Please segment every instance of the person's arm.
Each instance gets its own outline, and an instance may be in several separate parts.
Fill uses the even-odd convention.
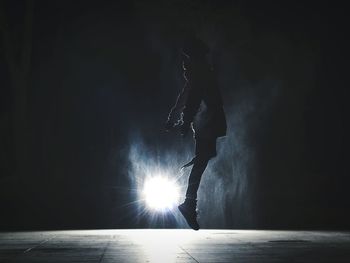
[[[175,105],[171,108],[166,124],[166,129],[167,131],[171,129],[178,124],[181,120],[181,119],[180,115],[183,110],[185,106],[188,94],[188,84],[186,83],[184,87],[178,96]]]

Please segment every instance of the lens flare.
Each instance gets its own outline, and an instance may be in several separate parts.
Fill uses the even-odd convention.
[[[145,182],[143,192],[145,201],[149,208],[159,211],[163,212],[167,210],[171,210],[178,202],[179,198],[179,188],[176,183],[163,176],[156,176],[150,178]]]

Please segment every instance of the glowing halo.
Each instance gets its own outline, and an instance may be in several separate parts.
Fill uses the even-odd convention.
[[[179,197],[179,188],[175,182],[163,176],[154,176],[156,177],[151,177],[146,180],[144,185],[143,192],[144,198],[148,207],[154,210],[162,212],[172,209],[178,203]]]

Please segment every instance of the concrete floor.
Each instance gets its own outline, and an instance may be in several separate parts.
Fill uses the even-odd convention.
[[[47,263],[56,262],[148,262],[159,262],[163,263],[180,262],[228,262],[232,263],[247,262],[350,262],[350,232],[290,231],[220,230],[201,230],[197,232],[190,230],[150,230],[103,230],[69,231],[25,232],[16,232],[0,233],[0,262],[6,263],[15,262],[43,262]]]

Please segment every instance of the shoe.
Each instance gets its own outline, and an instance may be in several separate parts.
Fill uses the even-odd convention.
[[[178,208],[181,213],[184,217],[189,226],[194,230],[196,230],[196,231],[200,229],[200,227],[197,221],[197,218],[196,205],[190,205],[185,201],[184,203],[178,206]]]

